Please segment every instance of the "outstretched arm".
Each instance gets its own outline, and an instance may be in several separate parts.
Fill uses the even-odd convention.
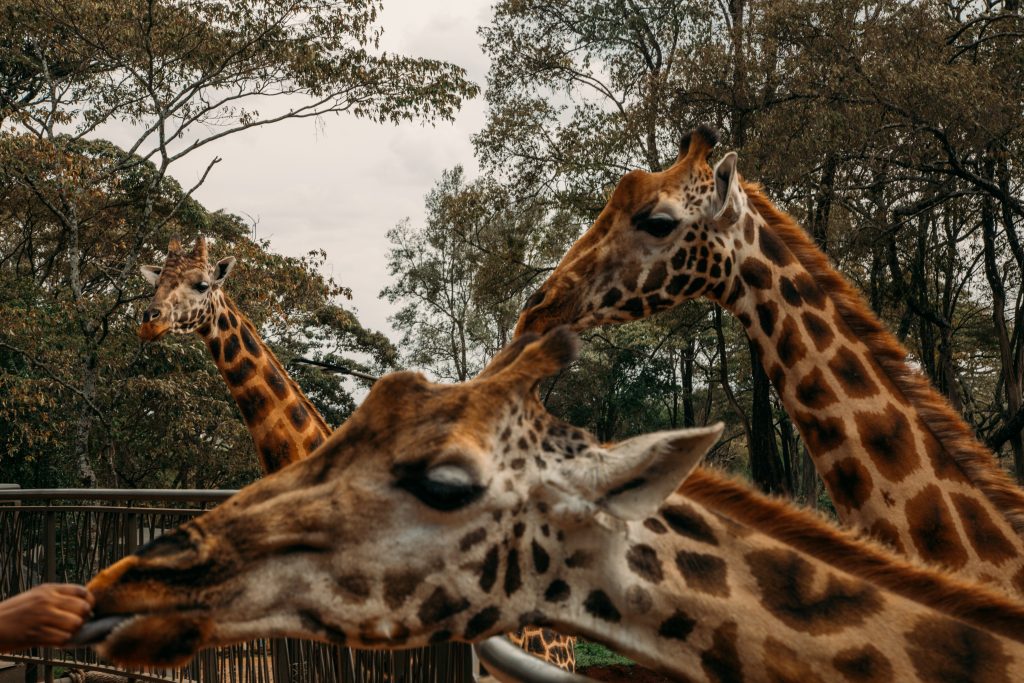
[[[93,597],[85,587],[71,584],[44,584],[0,602],[0,652],[34,647],[62,645],[76,632],[92,609]]]

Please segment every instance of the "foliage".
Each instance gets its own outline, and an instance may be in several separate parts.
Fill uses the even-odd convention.
[[[295,355],[349,356],[380,370],[393,364],[396,353],[383,336],[364,329],[340,303],[347,290],[317,274],[323,253],[297,259],[275,256],[246,238],[246,228],[236,216],[208,212],[190,197],[220,159],[213,157],[195,187],[181,188],[169,174],[176,163],[224,137],[285,120],[345,113],[381,122],[448,119],[477,89],[455,65],[380,52],[379,4],[374,0],[235,0],[231,2],[71,0],[0,0],[0,191],[0,284],[4,319],[13,321],[0,335],[0,475],[26,485],[236,485],[256,473],[250,443],[205,353],[193,340],[177,339],[143,351],[133,337],[135,315],[148,295],[136,271],[140,263],[158,261],[171,233],[188,239],[202,233],[216,238],[216,251],[234,249],[245,263],[237,297],[286,361]],[[330,421],[339,422],[353,407],[353,397],[334,381],[307,371],[294,372]],[[97,138],[102,127],[114,123],[135,134],[124,150]]]

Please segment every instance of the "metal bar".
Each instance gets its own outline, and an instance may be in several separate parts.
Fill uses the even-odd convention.
[[[47,582],[54,583],[57,575],[56,568],[56,513],[48,510],[45,514],[45,577]],[[54,671],[52,666],[48,664],[43,667],[45,683],[54,683]],[[44,657],[51,660],[54,656],[53,648],[44,648]]]
[[[0,500],[99,500],[122,501],[164,501],[187,502],[220,502],[235,494],[237,490],[168,489],[15,489],[13,490],[0,490]]]

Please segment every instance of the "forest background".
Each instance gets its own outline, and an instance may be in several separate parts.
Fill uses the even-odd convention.
[[[204,1],[0,0],[0,480],[28,486],[237,487],[259,475],[249,436],[202,343],[186,336],[143,346],[134,333],[151,293],[138,272],[139,264],[160,262],[169,238],[208,235],[213,255],[236,255],[240,264],[225,286],[331,424],[341,424],[366,387],[291,363],[303,355],[378,373],[408,366],[447,382],[468,379],[509,340],[520,306],[597,214],[620,175],[632,168],[661,169],[673,163],[681,136],[701,122],[720,128],[724,148],[739,151],[741,172],[797,218],[911,353],[917,365],[1024,482],[1024,246],[1018,229],[1024,216],[1024,18],[1016,1],[692,0],[502,0],[478,34],[491,66],[484,83],[474,84],[457,64],[382,53],[377,0]],[[426,199],[425,218],[390,225],[387,273],[381,273],[379,296],[395,307],[393,339],[358,322],[342,275],[328,276],[323,251],[287,258],[254,237],[242,206],[210,212],[192,196],[217,163],[205,168],[194,186],[177,183],[174,170],[216,141],[295,118],[358,116],[387,125],[403,121],[443,123],[471,98],[484,97],[486,122],[472,140],[479,171],[445,170]],[[725,420],[728,431],[710,460],[772,490],[821,507],[829,504],[801,443],[736,322],[707,303],[690,303],[648,321],[586,333],[582,358],[542,390],[551,411],[610,440],[658,429]],[[112,121],[138,132],[134,143],[116,145],[95,134]],[[265,104],[283,96],[304,103],[281,111]]]

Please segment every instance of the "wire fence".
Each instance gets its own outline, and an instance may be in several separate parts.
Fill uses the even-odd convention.
[[[0,600],[45,582],[86,583],[96,572],[232,495],[234,490],[157,490],[85,489],[24,490],[0,484]],[[270,639],[202,651],[188,666],[178,670],[123,669],[99,661],[90,649],[39,648],[2,658],[29,664],[29,681],[45,680],[50,683],[71,670],[121,675],[124,681],[197,683],[468,683],[476,680],[472,648],[463,644],[446,644],[404,651],[360,651],[316,642],[287,639]],[[88,675],[84,680],[98,680],[100,676]]]

